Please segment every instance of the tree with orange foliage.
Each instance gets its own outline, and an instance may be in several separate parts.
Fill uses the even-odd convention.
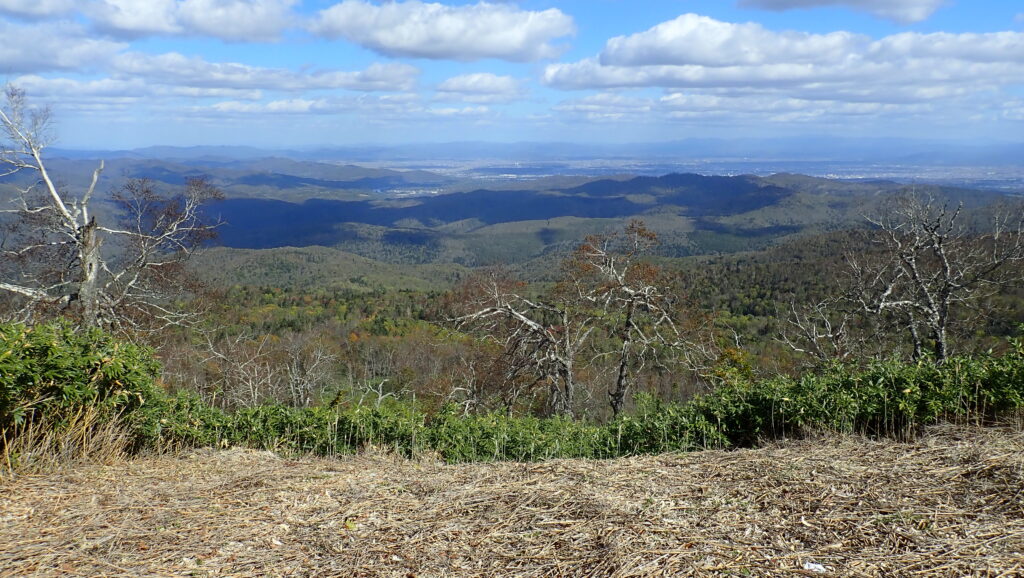
[[[597,353],[614,359],[615,381],[608,393],[610,405],[614,415],[621,413],[627,395],[637,375],[648,365],[663,366],[667,363],[683,362],[692,367],[700,367],[713,358],[714,343],[709,316],[689,307],[665,272],[641,258],[658,244],[657,235],[638,220],[633,220],[622,232],[588,237],[564,264],[565,278],[558,287],[565,298],[586,306],[604,329],[619,344],[616,350]]]
[[[640,221],[633,221],[620,233],[590,236],[564,261],[562,278],[550,294],[539,297],[527,297],[525,284],[499,275],[478,277],[463,285],[455,301],[462,310],[452,320],[457,328],[479,334],[501,345],[507,369],[505,376],[506,387],[532,387],[547,383],[549,392],[548,406],[551,413],[571,416],[578,387],[578,371],[611,357],[616,379],[608,393],[612,413],[619,414],[637,375],[647,366],[683,362],[693,365],[712,358],[713,341],[708,316],[692,312],[663,271],[641,259],[657,242],[657,236]]]

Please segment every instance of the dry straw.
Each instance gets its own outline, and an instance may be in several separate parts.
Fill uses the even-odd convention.
[[[59,422],[48,419],[28,420],[0,432],[0,483],[18,474],[52,472],[71,467],[88,464],[111,464],[123,462],[129,454],[130,440],[124,427],[116,420],[105,419],[95,406],[82,406]]]
[[[288,459],[249,450],[201,451],[181,456],[144,459],[105,466],[82,466],[56,474],[20,476],[0,488],[0,575],[139,576],[679,576],[683,575],[1024,576],[1024,434],[1018,429],[970,429],[945,426],[911,443],[880,442],[851,437],[789,442],[757,450],[717,451],[602,461],[560,460],[538,463],[451,465],[374,453],[336,460]]]

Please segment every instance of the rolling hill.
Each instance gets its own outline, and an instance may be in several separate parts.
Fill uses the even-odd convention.
[[[750,176],[710,176],[674,173],[657,177],[642,176],[625,179],[594,179],[568,187],[505,189],[479,188],[470,192],[361,200],[309,199],[299,203],[274,199],[230,198],[209,208],[210,214],[225,221],[218,243],[237,249],[322,246],[342,249],[365,257],[397,263],[447,262],[468,266],[523,262],[578,242],[586,235],[616,230],[631,219],[644,219],[662,236],[661,254],[679,256],[758,249],[800,233],[814,233],[863,224],[864,215],[876,211],[879,203],[905,186],[884,181],[854,183],[796,175]],[[921,185],[916,189],[978,208],[1002,198],[999,193]]]

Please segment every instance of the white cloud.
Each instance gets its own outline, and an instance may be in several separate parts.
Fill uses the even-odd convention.
[[[126,46],[122,43],[88,37],[78,24],[61,22],[30,24],[17,24],[0,19],[0,71],[7,73],[27,73],[60,70],[87,70],[101,67]]]
[[[1001,114],[1004,119],[1014,121],[1024,121],[1024,100],[1019,99],[1005,103]]]
[[[444,100],[459,100],[477,103],[506,103],[524,98],[525,91],[521,82],[510,76],[501,76],[490,73],[473,73],[450,78],[437,85],[437,98]]]
[[[399,63],[373,64],[363,71],[317,71],[309,73],[298,73],[287,69],[265,68],[230,62],[210,62],[198,57],[189,57],[176,53],[153,55],[138,53],[125,53],[114,59],[114,70],[120,75],[132,77],[143,77],[153,83],[206,88],[255,89],[291,91],[341,89],[360,91],[391,91],[408,90],[414,86],[419,70],[413,66]]]
[[[557,112],[583,118],[588,121],[620,121],[628,117],[635,119],[649,117],[657,104],[653,99],[630,97],[613,93],[600,93],[579,99],[575,99],[563,102],[552,108]]]
[[[932,58],[983,63],[1009,62],[1024,63],[1024,34],[1016,32],[1007,31],[988,33],[963,33],[957,34],[940,32],[927,34],[915,33],[901,33],[884,38],[871,45],[868,54],[871,59],[885,61]]]
[[[868,12],[877,16],[901,23],[910,23],[924,21],[949,0],[740,0],[740,5],[780,11],[803,8],[810,8],[826,6],[845,6]]]
[[[477,4],[454,6],[412,0],[375,5],[363,0],[345,0],[321,12],[310,28],[313,33],[330,39],[343,38],[385,55],[468,61],[491,58],[513,61],[530,61],[555,57],[563,51],[551,41],[574,34],[575,28],[571,17],[554,8],[541,11],[525,11],[511,5],[482,2]]]
[[[474,106],[470,107],[465,107],[429,108],[424,111],[429,115],[448,118],[457,117],[478,117],[483,116],[489,113],[489,108],[485,106]]]
[[[610,39],[600,56],[572,63],[558,63],[545,67],[543,82],[562,89],[594,89],[654,87],[761,93],[775,92],[798,98],[852,102],[903,103],[987,93],[1024,83],[1024,32],[1002,32],[978,34],[922,33],[897,34],[875,41],[844,33],[821,35],[769,31],[757,25],[723,23],[704,17],[684,16],[635,35]]]
[[[192,108],[193,116],[247,116],[258,115],[275,116],[298,115],[331,115],[352,116],[379,122],[397,121],[416,122],[441,118],[448,119],[479,119],[488,115],[491,110],[485,106],[447,107],[424,107],[418,95],[410,93],[391,95],[366,95],[313,99],[301,98],[273,100],[264,102],[245,102],[236,100],[222,101],[208,106]]]
[[[641,124],[663,124],[667,122],[702,123],[714,122],[733,123],[787,123],[847,120],[869,117],[904,118],[908,115],[928,113],[931,109],[928,105],[918,104],[909,105],[876,103],[856,103],[812,100],[775,95],[736,96],[697,92],[673,92],[658,98],[633,97],[618,93],[605,92],[563,102],[552,108],[564,119],[586,122],[601,122]]]
[[[192,32],[237,41],[271,41],[277,39],[284,28],[292,23],[293,18],[291,11],[297,0],[186,0],[180,4],[179,15],[182,24]]]
[[[72,11],[75,6],[75,0],[34,0],[30,1],[22,0],[0,0],[0,14],[9,14],[17,16],[39,18],[62,15]]]
[[[91,80],[81,80],[66,78],[49,78],[36,75],[23,75],[12,82],[34,96],[46,100],[59,98],[64,104],[72,104],[95,99],[141,99],[188,97],[193,98],[231,98],[257,100],[262,98],[263,93],[258,90],[190,87],[184,86],[166,86],[150,84],[141,79],[119,79],[107,78]]]
[[[415,87],[420,70],[414,66],[401,63],[373,63],[363,71],[351,72],[342,72],[338,71],[314,73],[308,77],[311,82],[311,88],[339,88],[362,91],[401,91],[410,90]]]
[[[730,96],[696,93],[671,93],[661,98],[658,103],[659,109],[671,118],[692,118],[716,115],[734,117],[755,116],[764,120],[778,122],[790,122],[798,120],[810,120],[826,116],[876,116],[889,113],[904,114],[911,110],[925,110],[927,106],[884,103],[866,103],[814,100],[790,97],[766,96]]]
[[[193,115],[218,117],[222,115],[235,116],[267,115],[271,116],[294,115],[349,115],[381,120],[407,119],[428,114],[427,109],[423,107],[418,96],[414,92],[389,95],[369,95],[329,97],[314,99],[304,98],[280,99],[261,102],[244,102],[236,100],[222,101],[209,106],[196,107],[191,110]]]
[[[834,61],[868,42],[868,38],[845,32],[838,32],[822,35],[791,31],[781,33],[770,31],[755,23],[738,24],[723,22],[695,14],[684,14],[673,20],[659,24],[644,32],[628,36],[615,37],[608,41],[600,57],[601,64],[616,66],[657,65],[676,65],[725,66],[769,64],[780,61],[795,63],[814,63]]]
[[[177,20],[178,1],[174,0],[148,0],[141,2],[134,0],[103,0],[89,5],[88,10],[95,25],[105,31],[126,36],[142,36],[156,34],[176,35],[185,31]]]
[[[230,41],[251,41],[255,42],[272,41],[278,38],[282,30],[293,23],[292,9],[297,0],[101,0],[86,7],[87,11],[99,29],[115,35],[130,37],[153,35],[184,36],[211,36]]]
[[[314,100],[304,99],[287,99],[260,103],[229,101],[220,102],[211,106],[212,111],[220,113],[249,115],[250,114],[295,114],[328,113],[336,111],[340,108],[326,99],[318,99]]]
[[[133,52],[120,55],[114,62],[114,73],[131,77],[141,77],[164,84],[208,87],[253,88],[275,87],[282,90],[298,89],[295,85],[296,75],[289,70],[254,67],[238,63],[213,63],[198,57],[190,57],[177,53],[168,53],[155,55]]]

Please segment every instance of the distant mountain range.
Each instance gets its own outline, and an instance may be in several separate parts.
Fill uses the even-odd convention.
[[[308,161],[397,162],[438,160],[471,161],[504,159],[525,162],[562,160],[611,159],[671,159],[676,161],[722,159],[757,161],[784,160],[907,163],[930,165],[972,165],[995,166],[1024,164],[1024,142],[977,145],[909,139],[841,138],[824,136],[815,138],[733,139],[689,139],[655,143],[589,144],[558,142],[521,142],[517,143],[461,142],[389,145],[329,146],[300,149],[262,149],[240,146],[204,146],[182,147],[158,146],[129,150],[101,151],[53,149],[50,154],[70,159],[115,158],[176,161],[232,162],[273,157]]]
[[[73,158],[55,157],[47,162],[48,169],[70,190],[86,187],[101,157],[105,164],[98,189],[101,194],[115,190],[128,178],[147,178],[170,188],[182,186],[191,177],[206,177],[229,197],[266,198],[297,200],[312,198],[352,199],[391,194],[393,190],[432,190],[457,183],[457,179],[422,170],[394,170],[353,165],[268,157],[215,160],[209,157],[190,159],[155,159],[133,156],[118,156],[115,152],[106,158],[100,153],[92,153],[98,158]],[[0,179],[0,186],[5,182],[26,185],[35,181],[37,175],[28,171],[23,171]]]

